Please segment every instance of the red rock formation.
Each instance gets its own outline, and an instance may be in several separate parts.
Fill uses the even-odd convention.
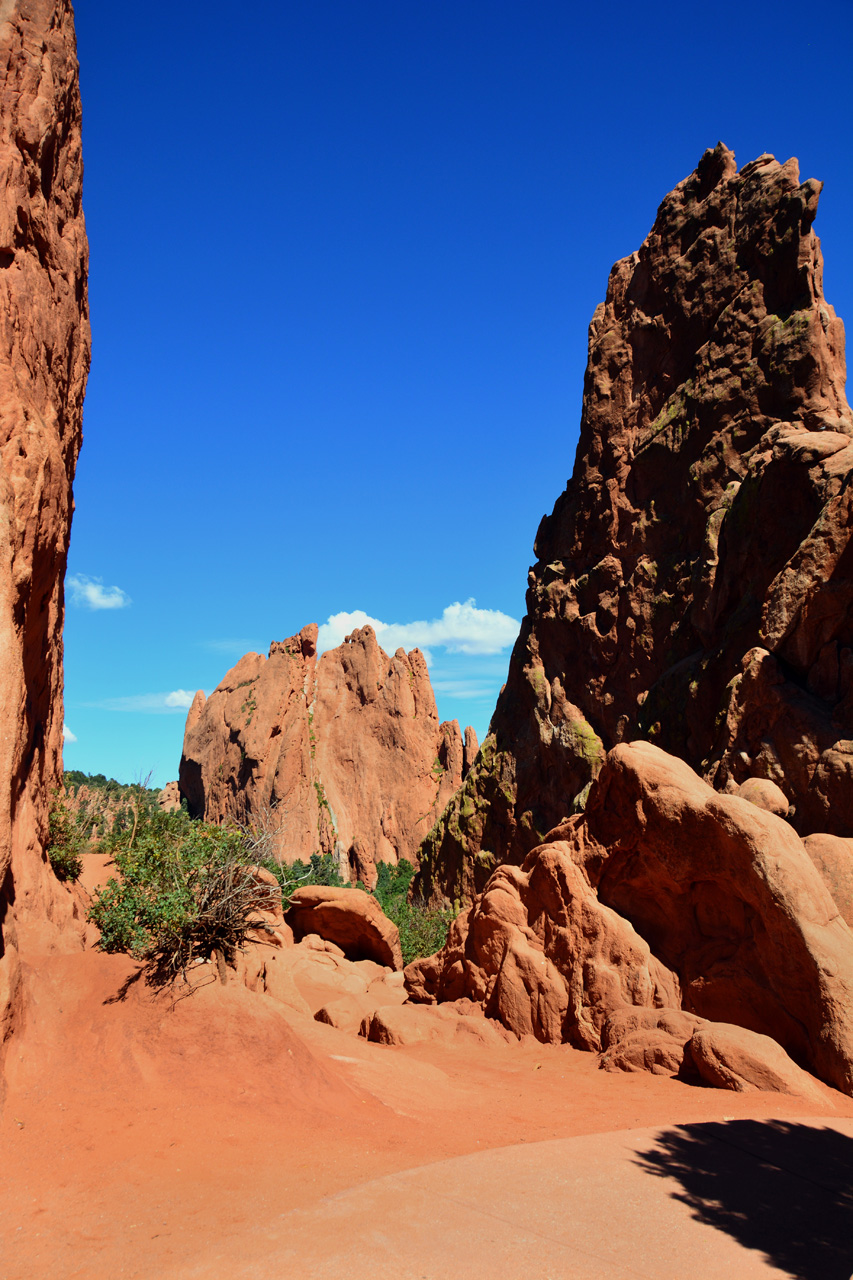
[[[646,742],[613,749],[590,793],[585,814],[564,821],[519,867],[504,864],[493,873],[481,898],[454,922],[444,950],[406,968],[406,985],[414,999],[426,1002],[471,998],[515,1033],[606,1052],[621,1067],[680,1071],[688,1045],[702,1021],[729,1023],[774,1040],[796,1061],[833,1086],[853,1094],[853,938],[798,836],[787,822],[738,797],[717,794],[682,762]],[[755,1062],[768,1058],[758,1042],[738,1041]]]
[[[472,726],[467,726],[464,733],[463,774],[463,778],[467,776],[473,766],[479,751],[479,744],[476,732]]]
[[[31,947],[58,944],[72,917],[72,898],[54,879],[43,854],[51,792],[61,783],[63,586],[72,511],[71,486],[82,436],[82,405],[89,364],[86,235],[81,203],[82,176],[79,93],[72,8],[68,0],[7,0],[0,10],[0,57],[4,80],[0,96],[0,364],[0,517],[0,934],[0,1052],[20,1009],[18,953]]]
[[[322,886],[306,886],[293,893],[285,919],[297,941],[312,933],[339,946],[347,958],[354,960],[370,960],[394,970],[401,970],[403,966],[398,928],[385,915],[375,898],[362,890]]]
[[[840,913],[848,925],[853,929],[853,839],[838,837],[822,833],[815,833],[805,838],[803,842],[805,849],[820,873]]]
[[[732,793],[748,801],[757,807],[781,817],[787,817],[789,806],[786,796],[779,787],[768,779],[760,778],[749,778]]]
[[[463,743],[457,722],[439,722],[425,659],[418,650],[385,655],[370,626],[354,632],[342,645],[316,658],[317,626],[311,625],[289,640],[271,645],[269,656],[246,654],[207,700],[198,693],[188,714],[179,784],[192,814],[216,822],[235,819],[269,831],[270,852],[290,863],[318,852],[338,854],[345,869],[372,888],[378,862],[416,861],[418,845],[462,780]]]
[[[592,318],[579,444],[572,481],[538,531],[524,621],[487,741],[460,794],[422,849],[421,889],[432,899],[468,899],[482,888],[497,861],[519,862],[563,816],[579,808],[610,746],[644,736],[690,763],[718,790],[733,790],[749,777],[771,779],[786,795],[797,830],[853,834],[853,563],[849,542],[853,521],[853,418],[845,399],[844,329],[823,297],[820,244],[811,229],[821,184],[800,180],[796,161],[762,156],[737,172],[733,155],[720,143],[664,201],[640,251],[613,266],[605,300]]]
[[[162,812],[173,812],[180,808],[180,792],[177,780],[168,782],[158,795],[158,805]]]

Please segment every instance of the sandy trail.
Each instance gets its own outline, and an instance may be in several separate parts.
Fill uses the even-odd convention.
[[[28,1021],[7,1062],[8,1090],[2,1113],[0,1276],[3,1280],[189,1277],[377,1276],[411,1277],[685,1275],[682,1265],[720,1275],[796,1274],[766,1262],[768,1232],[756,1243],[741,1239],[726,1225],[698,1223],[696,1211],[636,1153],[653,1149],[662,1128],[724,1121],[745,1140],[735,1123],[785,1117],[789,1128],[751,1126],[747,1135],[774,1134],[774,1154],[743,1155],[729,1181],[755,1183],[754,1168],[777,1168],[783,1137],[791,1147],[816,1109],[791,1097],[698,1089],[663,1077],[603,1073],[591,1055],[530,1041],[494,1049],[437,1044],[391,1049],[348,1036],[241,987],[210,982],[178,1002],[150,993],[126,958],[89,953],[46,958],[28,971]],[[853,1100],[838,1099],[816,1131],[853,1149]],[[809,1160],[826,1168],[825,1152],[807,1150],[786,1177],[810,1177]],[[732,1159],[720,1124],[701,1149]],[[655,1221],[661,1224],[639,1251],[638,1223]],[[835,1192],[822,1187],[820,1198],[833,1209]],[[835,1218],[824,1233],[835,1249]]]

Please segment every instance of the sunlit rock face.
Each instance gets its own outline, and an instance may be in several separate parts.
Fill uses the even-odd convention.
[[[762,1088],[819,1098],[820,1088],[802,1069],[845,1093],[853,1095],[853,934],[840,914],[816,860],[787,821],[739,796],[717,793],[683,762],[645,741],[613,747],[592,787],[585,812],[563,821],[521,864],[497,867],[476,902],[455,919],[443,949],[406,967],[405,982],[412,1000],[429,1004],[471,1000],[514,1034],[598,1052],[608,1070],[647,1070],[735,1089]]]
[[[70,895],[54,878],[43,853],[51,793],[61,782],[64,578],[72,512],[72,482],[82,437],[82,412],[90,349],[87,296],[88,251],[82,207],[81,117],[73,13],[68,0],[5,0],[0,5],[0,171],[0,427],[0,801],[0,1045],[13,1030],[20,1013],[19,955],[29,949],[76,945],[79,936]]]
[[[719,143],[663,201],[652,230],[638,252],[616,263],[591,324],[579,443],[572,479],[538,530],[525,617],[488,738],[458,797],[422,848],[421,888],[432,899],[471,899],[500,862],[518,863],[562,817],[580,807],[608,749],[625,740],[648,739],[687,762],[718,790],[733,791],[751,776],[774,781],[787,799],[796,830],[853,836],[853,552],[850,547],[853,453],[853,418],[845,397],[844,326],[823,298],[821,245],[812,230],[821,183],[799,178],[797,161],[761,156],[738,172],[733,154]]]
[[[464,747],[458,722],[440,722],[425,658],[418,649],[385,654],[370,626],[355,631],[339,646],[317,657],[317,625],[312,624],[290,639],[272,644],[268,656],[247,653],[207,699],[199,692],[187,716],[179,786],[192,814],[217,823],[235,821],[267,834],[269,852],[289,863],[316,853],[336,855],[344,875],[374,887],[377,863],[416,862],[419,844],[462,781]]]

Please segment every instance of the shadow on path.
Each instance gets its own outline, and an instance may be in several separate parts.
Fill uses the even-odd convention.
[[[729,1234],[744,1247],[763,1252],[767,1261],[797,1280],[850,1280],[853,1273],[853,1138],[826,1126],[816,1127],[792,1122],[746,1120],[688,1125],[664,1132],[651,1150],[638,1153],[643,1171],[682,1184],[672,1195],[692,1209],[694,1218]]]

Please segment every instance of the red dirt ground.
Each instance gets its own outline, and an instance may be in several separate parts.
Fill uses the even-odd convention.
[[[27,971],[28,1011],[24,1031],[12,1043],[7,1065],[8,1089],[0,1120],[1,1170],[0,1276],[5,1280],[210,1277],[290,1275],[271,1259],[287,1232],[286,1214],[318,1208],[322,1199],[390,1174],[489,1149],[620,1130],[731,1118],[815,1115],[815,1106],[779,1095],[730,1093],[688,1086],[664,1077],[602,1073],[592,1055],[530,1041],[494,1049],[436,1043],[392,1049],[345,1035],[232,982],[224,987],[211,979],[180,1000],[150,992],[129,960],[90,952],[45,958]],[[853,1101],[836,1094],[834,1118],[853,1117]],[[299,1274],[312,1275],[310,1246],[303,1244]]]

